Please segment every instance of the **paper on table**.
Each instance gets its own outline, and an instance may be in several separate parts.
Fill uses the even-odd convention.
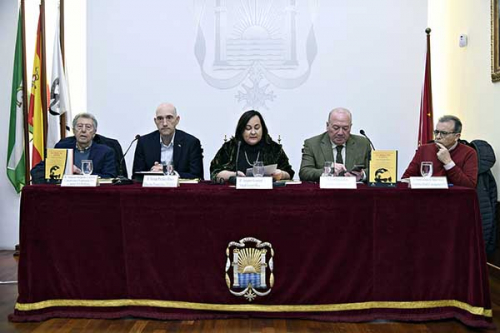
[[[183,178],[179,179],[179,183],[182,184],[196,184],[200,182],[200,179],[199,178],[191,179],[181,179]]]
[[[275,172],[277,168],[277,164],[273,164],[269,165],[266,165],[264,168],[264,176],[270,176]],[[252,168],[248,168],[246,171],[246,176],[248,176],[252,177],[253,175],[253,170]]]
[[[134,173],[134,174],[147,175],[161,175],[164,173],[161,171],[137,171],[135,172]]]
[[[134,174],[143,175],[162,175],[165,173],[161,171],[136,171],[138,172],[134,172]],[[175,175],[179,176],[178,172],[174,170]]]

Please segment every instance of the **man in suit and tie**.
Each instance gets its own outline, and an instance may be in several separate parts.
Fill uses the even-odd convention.
[[[192,179],[196,178],[203,179],[203,158],[201,145],[199,140],[195,137],[183,131],[176,129],[180,119],[175,106],[169,103],[163,103],[158,106],[154,120],[158,130],[155,131],[139,138],[135,152],[134,158],[133,169],[134,173],[141,171],[163,171],[163,164],[173,164],[175,171],[179,174],[180,178]]]
[[[335,108],[329,113],[328,120],[326,124],[326,132],[317,136],[305,140],[302,155],[302,159],[299,174],[300,179],[304,181],[318,181],[322,174],[324,169],[325,161],[334,162],[334,175],[356,176],[357,181],[367,179],[364,170],[353,170],[354,167],[362,165],[364,169],[368,166],[369,156],[371,149],[369,141],[365,138],[361,136],[350,134],[352,123],[352,116],[350,111],[344,108]]]

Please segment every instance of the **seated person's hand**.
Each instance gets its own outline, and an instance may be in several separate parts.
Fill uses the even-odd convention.
[[[435,143],[439,150],[438,149],[437,155],[438,159],[444,164],[448,164],[452,162],[451,156],[449,150],[442,144],[438,142]]]
[[[228,181],[230,177],[232,177],[236,176],[236,173],[233,171],[224,170],[220,172],[216,175],[217,179],[224,179],[224,181]],[[243,172],[239,171],[237,173],[238,178],[239,177],[244,177],[246,176]]]
[[[274,181],[278,181],[282,180],[283,176],[283,172],[279,169],[276,169],[274,173],[272,175]]]
[[[356,177],[356,181],[361,181],[363,179],[364,171],[362,170],[360,171],[354,171],[346,172],[345,175],[347,177]]]
[[[286,180],[290,178],[290,175],[286,172],[279,169],[276,169],[274,173],[272,175],[274,181]]]
[[[158,172],[163,172],[163,165],[157,162],[154,162],[156,163],[152,166],[151,171]]]
[[[348,171],[347,170],[344,164],[336,163],[334,163],[334,175],[337,176],[344,172]]]
[[[74,165],[73,166],[73,174],[77,175],[81,175],[82,173],[81,169],[80,169]]]

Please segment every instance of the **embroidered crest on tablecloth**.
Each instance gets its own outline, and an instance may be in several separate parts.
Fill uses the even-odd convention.
[[[274,267],[274,251],[270,242],[264,242],[252,237],[246,237],[237,242],[231,241],[228,245],[226,251],[227,261],[226,259],[225,274],[226,283],[231,293],[236,296],[243,296],[250,302],[254,300],[257,296],[262,297],[268,295],[271,291],[274,284],[274,275],[273,271]]]

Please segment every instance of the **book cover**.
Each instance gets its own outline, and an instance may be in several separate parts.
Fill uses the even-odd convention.
[[[45,161],[45,178],[48,180],[62,180],[63,175],[69,175],[73,174],[72,170],[73,162],[73,149],[47,149],[47,153]]]
[[[392,187],[396,187],[397,177],[397,150],[375,150],[371,152],[371,158],[369,164],[369,173],[368,184],[371,186]]]

